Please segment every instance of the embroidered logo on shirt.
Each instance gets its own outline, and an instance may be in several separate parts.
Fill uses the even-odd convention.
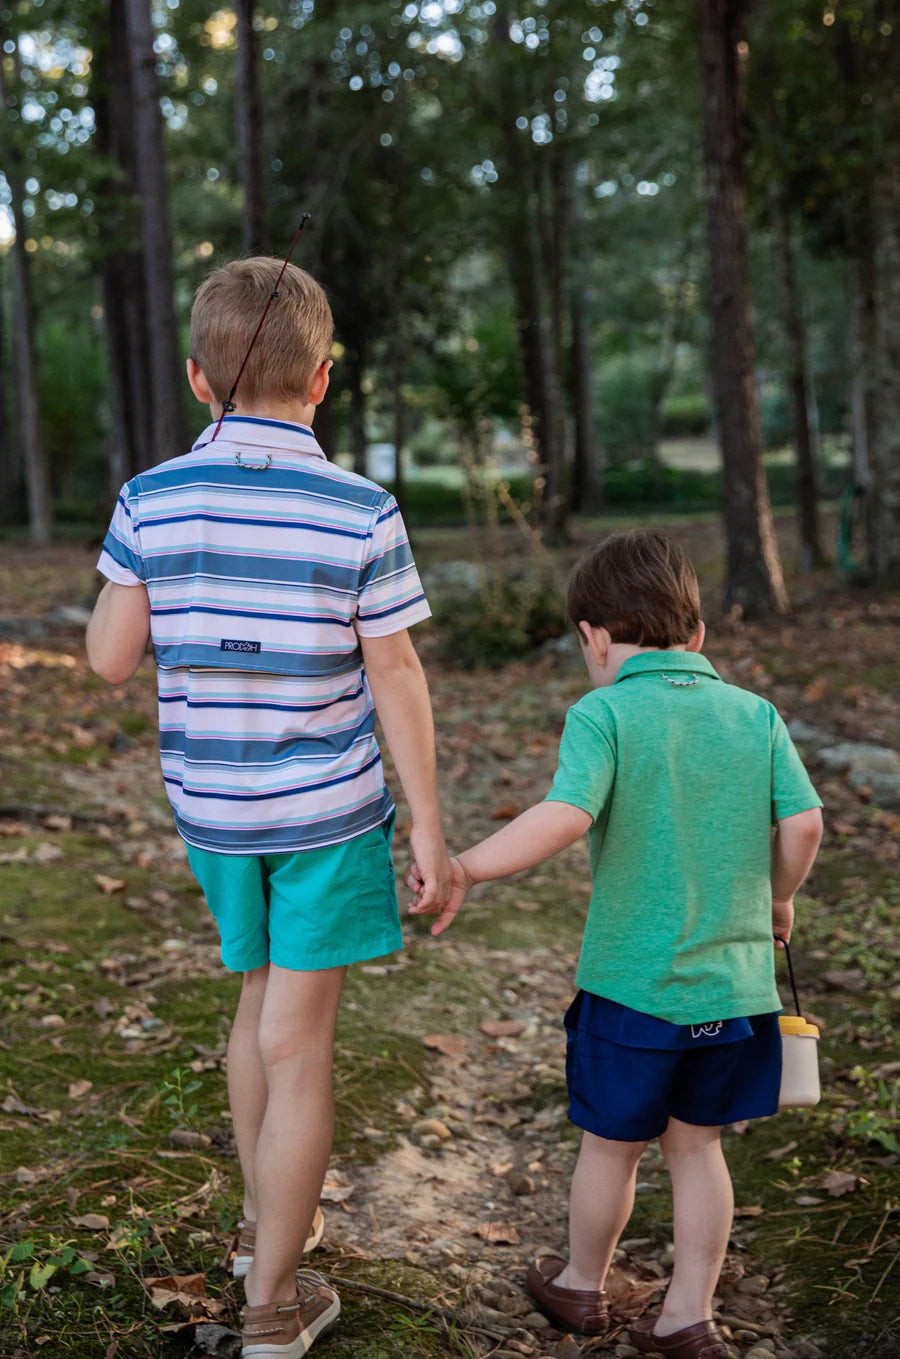
[[[696,1039],[704,1037],[714,1037],[722,1030],[724,1021],[717,1021],[717,1022],[699,1025],[691,1025],[691,1034],[692,1038]]]
[[[220,650],[226,652],[253,653],[259,653],[261,649],[261,643],[256,641],[229,639],[222,639],[220,642]]]

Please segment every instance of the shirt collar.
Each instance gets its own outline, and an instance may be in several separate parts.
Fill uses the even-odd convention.
[[[659,650],[638,653],[625,661],[618,672],[614,683],[639,675],[651,673],[703,675],[715,679],[720,679],[715,669],[703,655],[693,652],[673,650]]]
[[[225,417],[216,444],[230,449],[250,446],[295,453],[326,459],[326,455],[318,444],[312,429],[305,425],[261,417],[233,415]],[[212,422],[201,434],[192,447],[193,452],[210,446],[217,422]]]

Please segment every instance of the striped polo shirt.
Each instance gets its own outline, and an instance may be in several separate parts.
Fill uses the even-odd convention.
[[[97,568],[109,579],[123,585],[146,585],[151,604],[151,632],[158,672],[160,743],[163,777],[179,831],[188,844],[226,854],[271,854],[341,843],[384,823],[393,810],[374,733],[374,708],[364,673],[359,638],[387,636],[430,616],[396,501],[383,488],[329,462],[306,426],[247,416],[228,416],[215,443],[210,424],[189,453],[141,473],[122,487]]]

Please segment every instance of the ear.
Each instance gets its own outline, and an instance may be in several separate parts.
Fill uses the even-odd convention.
[[[319,405],[323,400],[329,387],[330,373],[333,364],[331,359],[326,359],[316,370],[310,385],[307,401],[309,405]]]
[[[602,668],[606,665],[612,639],[607,629],[593,626],[586,621],[581,621],[578,625],[579,639],[583,649],[598,667]]]
[[[701,620],[695,632],[685,645],[684,650],[691,652],[697,653],[701,652],[703,647],[706,633],[705,623]]]
[[[186,362],[187,377],[193,394],[202,405],[219,404],[210,387],[206,377],[200,365],[192,358],[188,358]]]

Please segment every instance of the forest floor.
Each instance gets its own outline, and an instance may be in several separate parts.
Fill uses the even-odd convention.
[[[114,691],[88,673],[80,629],[63,612],[93,597],[95,553],[74,545],[46,551],[0,547],[0,684],[3,688],[0,829],[0,1355],[129,1359],[232,1354],[241,1291],[222,1268],[240,1203],[223,1072],[225,1042],[238,984],[219,964],[215,932],[175,834],[159,778],[152,666]],[[321,1359],[468,1356],[574,1359],[588,1353],[628,1355],[621,1324],[658,1301],[671,1266],[671,1201],[659,1157],[652,1149],[642,1164],[636,1210],[617,1259],[611,1291],[618,1328],[601,1346],[558,1335],[534,1314],[521,1288],[525,1264],[540,1249],[565,1249],[567,1184],[578,1144],[566,1117],[561,1016],[569,998],[588,889],[586,850],[579,844],[536,872],[477,892],[448,935],[433,941],[423,923],[407,919],[403,953],[351,971],[338,1033],[336,1150],[325,1188],[326,1238],[310,1263],[339,1282],[345,1311],[338,1331],[315,1348]],[[794,948],[802,1000],[822,1024],[823,1103],[726,1132],[739,1212],[717,1302],[737,1355],[883,1359],[900,1354],[900,1160],[897,1133],[900,1069],[890,1027],[900,1005],[897,940],[900,921],[900,816],[809,758],[827,812],[826,845],[800,902]],[[710,608],[708,654],[725,678],[763,692],[783,712],[835,735],[900,748],[900,600],[840,586],[825,574],[792,582],[795,610],[774,626],[734,624]],[[450,844],[462,848],[546,792],[566,709],[585,688],[578,657],[558,648],[500,670],[459,673],[438,661],[434,632],[417,630],[432,684]],[[721,574],[721,532],[712,522],[677,525],[713,597]],[[447,532],[418,545],[423,559],[466,556],[464,536]],[[503,540],[511,558],[522,550],[512,534]],[[403,808],[396,843],[403,863]]]

